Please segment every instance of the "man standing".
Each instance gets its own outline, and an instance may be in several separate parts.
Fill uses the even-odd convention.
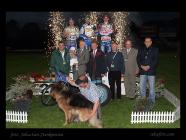
[[[105,57],[104,53],[100,50],[98,48],[98,42],[95,40],[93,40],[91,44],[91,48],[92,50],[90,54],[90,58],[89,60],[87,73],[88,73],[92,81],[95,81],[97,84],[97,82],[99,83],[100,82],[101,84],[101,77],[104,76],[104,75],[106,72],[107,71],[105,61]]]
[[[156,67],[158,59],[159,52],[158,48],[152,46],[152,41],[151,37],[146,37],[144,42],[145,46],[138,51],[137,62],[140,69],[140,90],[141,96],[145,98],[146,96],[146,92],[147,78],[149,83],[150,89],[149,98],[147,99],[153,103],[155,103],[155,79]]]
[[[121,78],[124,77],[125,68],[124,65],[124,61],[122,53],[118,51],[117,46],[118,44],[117,43],[113,41],[112,44],[112,52],[108,53],[106,57],[106,64],[108,68],[109,74],[108,72],[108,77],[111,91],[112,97],[112,99],[114,99],[115,89],[115,82],[117,86],[117,99],[121,99]]]
[[[79,43],[79,49],[77,50],[78,62],[78,76],[79,76],[86,73],[87,69],[87,64],[89,61],[89,52],[85,47],[85,42],[82,40],[80,40]]]
[[[69,26],[67,26],[64,30],[63,34],[66,39],[66,44],[68,49],[73,46],[73,47],[77,48],[77,44],[76,41],[79,36],[79,30],[74,24],[74,20],[71,18],[69,21]]]
[[[88,18],[86,18],[85,23],[86,24],[83,24],[80,30],[80,37],[83,37],[84,34],[85,38],[84,36],[85,41],[86,45],[85,43],[87,49],[90,50],[91,42],[92,40],[96,38],[95,32],[96,28],[96,26],[90,23],[90,19]]]
[[[125,78],[124,83],[125,87],[126,97],[131,98],[129,99],[134,99],[135,95],[136,85],[136,75],[138,74],[139,70],[137,63],[137,56],[138,50],[134,48],[133,49],[132,42],[130,39],[127,39],[125,42],[125,46],[122,51],[124,57],[125,65]]]
[[[50,70],[53,74],[57,72],[61,72],[63,74],[68,75],[70,70],[70,58],[69,54],[68,49],[65,48],[64,42],[60,41],[58,44],[58,48],[52,52],[50,64],[51,68],[50,66]]]
[[[101,37],[101,48],[102,52],[107,53],[107,52],[111,52],[111,34],[112,36],[114,29],[113,31],[113,26],[110,22],[109,24],[109,18],[106,14],[103,18],[104,22],[101,24],[100,25],[98,28],[99,34]]]

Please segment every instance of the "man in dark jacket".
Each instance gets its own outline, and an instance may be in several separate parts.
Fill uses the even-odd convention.
[[[92,81],[95,81],[96,83],[99,82],[97,83],[101,82],[101,77],[104,76],[104,75],[106,72],[107,71],[105,61],[105,57],[104,53],[100,50],[98,48],[98,44],[96,40],[93,40],[91,44],[91,48],[92,50],[90,54],[90,58],[89,60],[87,73],[88,73]]]
[[[50,69],[52,73],[60,72],[65,75],[69,75],[70,67],[70,58],[69,54],[68,49],[65,48],[64,42],[60,41],[58,44],[58,48],[52,52],[50,63]]]
[[[140,92],[142,97],[146,97],[146,92],[147,78],[149,83],[150,89],[149,97],[148,99],[154,103],[155,103],[155,81],[156,67],[158,59],[159,52],[157,47],[152,47],[152,39],[150,37],[146,37],[144,43],[145,45],[146,46],[140,49],[139,49],[137,58],[137,62],[140,69]]]
[[[117,99],[121,99],[121,78],[124,77],[125,68],[124,67],[124,62],[123,55],[122,53],[118,51],[117,44],[118,46],[117,42],[113,41],[112,44],[112,52],[109,52],[106,57],[106,64],[108,68],[109,73],[108,74],[109,83],[111,91],[112,97],[112,99],[114,99],[115,89],[115,82],[117,86]]]

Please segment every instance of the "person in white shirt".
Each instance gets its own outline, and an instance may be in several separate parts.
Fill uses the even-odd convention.
[[[70,72],[71,75],[68,75],[72,78],[74,79],[72,80],[76,80],[77,78],[78,65],[78,61],[77,54],[75,47],[71,47],[69,51],[70,53],[70,69],[71,67]]]

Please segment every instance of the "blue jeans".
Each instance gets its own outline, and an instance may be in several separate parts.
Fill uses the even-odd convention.
[[[140,75],[140,92],[142,97],[146,97],[146,93],[147,79],[148,79],[150,91],[149,94],[149,98],[148,99],[155,103],[155,76],[144,75]]]

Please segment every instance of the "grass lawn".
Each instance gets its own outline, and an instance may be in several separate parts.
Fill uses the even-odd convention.
[[[29,112],[28,121],[30,121],[26,124],[6,123],[6,128],[92,128],[86,123],[79,123],[81,124],[74,123],[63,127],[64,119],[64,113],[56,106],[47,107],[42,105],[40,101],[40,96],[35,96],[32,102],[31,111]],[[104,128],[180,128],[180,119],[174,123],[170,124],[130,124],[130,115],[135,103],[135,100],[130,100],[123,96],[121,101],[112,101],[106,106],[102,108],[102,116],[103,120]],[[34,53],[36,54],[28,53],[23,53],[25,54],[19,53],[9,53],[6,57],[6,88],[13,82],[11,78],[19,74],[25,74],[33,72],[37,72],[42,74],[47,73],[48,63],[46,59],[44,54]],[[165,78],[166,83],[166,87],[171,91],[178,97],[180,97],[180,61],[178,57],[174,58],[175,54],[173,53],[164,53],[160,54],[160,59],[157,73],[157,77]],[[155,111],[172,111],[175,109],[173,105],[166,100],[166,99],[162,97],[158,99],[154,108]],[[11,103],[7,102],[7,109],[10,109],[10,104]]]

